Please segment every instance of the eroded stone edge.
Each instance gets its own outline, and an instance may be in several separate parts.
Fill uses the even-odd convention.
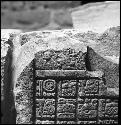
[[[14,73],[14,82],[15,84],[18,77],[25,67],[35,58],[35,54],[40,51],[45,51],[49,49],[58,50],[60,50],[65,49],[70,47],[73,48],[76,46],[76,47],[84,52],[86,52],[86,48],[87,49],[83,42],[81,42],[75,39],[71,38],[67,35],[66,35],[63,33],[54,32],[50,31],[51,35],[47,36],[49,37],[43,38],[37,38],[36,36],[32,36],[32,37],[29,42],[25,43],[23,46],[20,46],[19,40],[20,38],[20,34],[16,36],[13,40],[13,42],[18,44],[18,46],[19,47],[14,47],[14,54],[13,52],[14,59],[13,63]],[[61,42],[56,39],[59,37],[59,36],[63,38],[65,36],[67,37],[66,41],[61,41]],[[31,33],[30,34],[31,36]],[[15,45],[16,46],[17,44]]]

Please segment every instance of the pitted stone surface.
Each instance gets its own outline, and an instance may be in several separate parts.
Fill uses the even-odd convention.
[[[8,40],[10,37],[10,35],[15,34],[13,35],[18,34],[23,31],[19,30],[13,29],[1,29],[1,95],[2,95],[1,99],[4,99],[3,89],[4,83],[3,84],[4,74],[5,76],[4,71],[6,67],[4,66],[5,64],[5,60],[8,49],[8,47],[10,47],[9,43],[8,45]]]
[[[44,71],[41,76],[39,76],[30,74],[28,69],[32,70],[36,70],[35,69],[31,69],[33,65],[29,65],[22,73],[20,77],[16,80],[18,81],[16,85],[16,98],[15,103],[16,101],[16,107],[18,114],[17,119],[17,123],[21,124],[22,123],[33,123],[32,119],[33,115],[27,115],[28,111],[31,114],[32,114],[31,104],[35,104],[36,106],[34,110],[36,110],[36,122],[37,124],[42,123],[54,123],[52,124],[58,123],[56,124],[63,123],[76,123],[80,121],[84,122],[84,118],[88,118],[92,120],[93,118],[93,122],[96,122],[97,114],[98,106],[97,108],[98,99],[96,99],[99,95],[100,98],[100,90],[103,95],[106,90],[104,86],[103,89],[98,90],[98,86],[100,86],[104,84],[104,83],[101,79],[103,73],[99,72],[89,73],[86,73],[86,71],[80,70],[80,74],[83,74],[79,76],[80,80],[76,80],[76,78],[71,76],[72,80],[67,80],[70,76],[65,75],[63,78],[65,77],[67,79],[56,79],[56,75],[52,78],[52,75],[49,77],[51,78],[45,78],[48,76],[44,75],[44,73],[49,72],[53,72],[51,74],[53,74],[54,71],[59,72],[59,70],[42,70]],[[33,103],[32,98],[32,94],[33,86],[36,86],[35,97],[35,102]],[[67,72],[69,75],[69,72],[76,72],[73,70],[65,70],[61,71],[60,69],[60,72]],[[31,81],[29,81],[33,79],[33,75],[35,77],[35,83]],[[85,109],[86,110],[90,110],[87,116]],[[60,73],[57,74],[61,76],[61,77],[64,76]],[[94,99],[90,99],[93,95]],[[77,117],[77,121],[75,121],[76,119],[76,115]],[[26,113],[22,112],[22,108],[24,112]],[[90,78],[89,79],[89,74],[90,74]],[[90,79],[91,77],[94,79]],[[44,76],[43,78],[42,75]],[[22,96],[17,96],[20,95]]]
[[[18,34],[22,32],[21,30],[11,29],[1,29],[1,57],[4,57],[6,55],[8,48],[9,44],[7,42],[10,37],[10,35],[15,34],[13,35]]]
[[[4,88],[3,90],[4,82],[3,83],[4,76],[4,70],[5,66],[4,68],[5,61],[5,57],[2,57],[1,60],[1,100],[5,99],[4,98],[4,90],[3,92]]]
[[[69,49],[64,49],[59,51],[49,50],[48,50],[44,52],[38,52],[35,57],[36,59],[36,68],[43,69],[48,70],[46,69],[51,70],[49,69],[53,70],[57,70],[61,69],[66,70],[74,70],[79,69],[77,70],[82,70],[86,69],[85,64],[85,53],[81,52],[83,51],[75,52],[75,50],[74,49],[68,48]]]
[[[63,30],[61,31],[42,31],[32,32],[24,33],[20,34],[19,38],[19,43],[22,45],[17,56],[15,57],[16,59],[15,65],[16,71],[15,75],[16,73],[15,79],[19,76],[22,71],[34,58],[36,53],[40,51],[45,51],[49,49],[58,50],[56,51],[61,50],[69,48],[72,48],[76,50],[77,51],[82,50],[80,51],[86,52],[86,47],[83,42],[81,42],[75,39],[71,38],[70,37],[67,33],[63,33],[66,31]],[[24,37],[26,36],[26,41],[21,39],[23,39],[23,35]],[[27,41],[27,39],[28,39],[30,40]],[[14,42],[16,40],[15,38]]]
[[[15,105],[17,114],[16,121],[17,124],[22,124],[22,123],[26,124],[30,124],[32,123],[31,118],[32,118],[32,114],[33,98],[33,66],[32,68],[33,62],[31,62],[24,70],[21,74],[19,78],[18,77],[17,82],[15,87],[16,89],[14,90],[15,100]]]
[[[105,1],[103,2],[98,2],[86,4],[82,6],[77,7],[73,9],[72,10],[72,16],[73,24],[75,29],[82,29],[83,32],[90,31],[96,32],[98,33],[102,33],[107,29],[111,27],[115,27],[120,25],[120,1]]]
[[[35,56],[34,56],[37,52],[42,51],[46,51],[50,49],[59,51],[60,50],[70,48],[77,50],[75,51],[80,51],[86,52],[86,46],[90,46],[97,52],[106,58],[106,59],[111,61],[110,57],[113,57],[113,61],[115,61],[115,57],[119,59],[119,53],[120,49],[116,50],[116,46],[119,48],[119,46],[118,44],[120,40],[120,34],[119,36],[120,30],[119,32],[115,30],[117,28],[112,28],[107,31],[103,34],[101,34],[90,32],[85,32],[85,33],[80,30],[72,29],[63,30],[47,31],[37,31],[22,33],[14,38],[13,42],[16,43],[18,43],[19,47],[17,47],[17,44],[15,44],[17,49],[16,48],[14,52],[15,58],[15,65],[17,72],[14,74],[16,74],[15,79],[19,76],[22,71],[32,60]],[[101,40],[101,36],[102,38],[106,32],[107,32],[108,37],[107,35],[106,40],[109,41],[108,44],[110,43],[110,45],[106,45],[105,43],[103,46],[104,40]],[[113,36],[113,41],[110,41],[110,34],[112,32],[113,34],[111,35],[111,39]],[[107,53],[107,51],[109,48],[111,52],[113,52],[111,56],[111,53]],[[104,49],[104,51],[103,51],[98,48],[103,47]],[[118,42],[115,45],[114,45],[114,42]],[[117,32],[117,35],[114,34]],[[113,45],[111,49],[111,45]],[[112,42],[113,42],[112,44],[111,43]],[[113,49],[114,47],[115,49]],[[107,57],[108,55],[108,59]]]
[[[74,77],[71,76],[71,79],[68,79],[70,75],[66,75],[61,79],[56,78],[56,76],[54,72],[58,72],[57,76],[60,75],[61,77],[65,74],[70,72],[74,72],[76,71],[74,70],[40,70],[41,74],[42,75],[36,75],[35,73],[35,83],[29,82],[28,79],[29,77],[32,81],[32,74],[28,74],[27,72],[28,72],[27,68],[26,68],[18,79],[18,82],[16,86],[16,99],[16,103],[18,106],[16,105],[17,111],[19,111],[19,113],[17,117],[18,121],[17,121],[19,124],[24,123],[33,123],[33,121],[29,118],[34,116],[30,115],[27,115],[28,111],[31,115],[33,110],[29,110],[31,109],[30,105],[32,105],[32,94],[31,96],[32,91],[31,86],[33,89],[32,85],[36,86],[35,91],[34,91],[36,95],[35,94],[34,104],[36,105],[34,110],[36,111],[35,123],[38,124],[42,123],[57,124],[65,124],[63,123],[71,124],[75,123],[76,124],[85,123],[89,124],[90,123],[95,123],[105,122],[116,123],[117,121],[117,98],[112,100],[113,99],[108,99],[107,92],[107,88],[102,78],[103,77],[103,73],[97,71],[93,72],[85,73],[83,73],[87,71],[81,70],[80,71],[80,80],[78,80]],[[100,117],[101,113],[105,114],[106,118]],[[21,104],[22,106],[23,104],[22,109],[26,111],[24,114],[21,109]],[[105,111],[103,107],[106,102],[106,109]],[[28,69],[33,68],[29,64]],[[21,99],[18,95],[22,93]],[[110,111],[113,107],[113,111],[111,113]],[[104,103],[100,101],[104,99]],[[78,72],[79,72],[79,70],[75,70]],[[58,73],[62,72],[64,74]],[[26,75],[21,75],[24,73]],[[52,75],[47,75],[49,73]],[[113,120],[112,119],[112,115],[113,117],[114,115]],[[108,119],[110,121],[105,121]],[[89,119],[87,122],[87,118]],[[89,76],[90,73],[90,78]]]
[[[97,97],[101,100],[104,96],[106,99],[113,95],[114,98],[114,92],[117,100],[118,93],[108,89],[111,92],[107,92],[107,87],[102,78],[103,73],[99,72],[90,72],[86,74],[86,78],[80,75],[81,79],[77,80],[73,79],[74,77],[66,78],[66,73],[68,74],[73,71],[72,75],[73,77],[74,70],[86,70],[84,58],[85,58],[86,46],[91,44],[94,40],[93,44],[96,48],[97,43],[94,42],[101,36],[98,34],[94,34],[89,32],[87,33],[80,33],[80,30],[69,29],[71,30],[51,31],[39,31],[23,33],[19,34],[12,39],[14,44],[13,52],[14,60],[13,66],[14,70],[14,91],[17,113],[18,113],[17,118],[17,123],[32,123],[36,119],[33,116],[33,110],[32,108],[33,100],[37,106],[36,113],[38,116],[35,123],[55,123],[56,120],[58,124],[65,123],[69,124],[74,123],[97,123],[97,110],[98,112],[97,105]],[[116,114],[116,118],[106,121],[108,119],[102,119],[104,118],[99,119],[99,122],[113,123],[116,122],[117,117]],[[59,79],[55,77],[57,76],[52,77],[50,76],[57,73],[59,75],[63,71],[65,79]],[[45,77],[40,77],[40,76],[36,78],[35,72],[40,70],[42,76],[45,72]],[[112,118],[114,111],[106,115]],[[34,95],[33,94],[33,89],[36,96],[36,101],[33,99]],[[111,106],[117,109],[115,103],[114,106],[111,102]],[[107,108],[105,112],[110,112],[110,108]],[[88,117],[91,121],[85,121]],[[117,102],[118,101],[110,100],[113,102]],[[51,74],[48,79],[48,76],[51,72]],[[35,90],[34,85],[37,85]],[[47,70],[52,70],[49,72],[45,70]],[[71,113],[70,107],[73,111]],[[78,100],[77,105],[75,102]],[[91,79],[88,79],[90,75]],[[66,117],[68,121],[65,120]],[[93,36],[93,39],[90,38]],[[88,109],[91,107],[91,110]],[[91,39],[92,41],[88,41]],[[55,112],[57,113],[55,116]],[[59,72],[57,71],[62,70]],[[70,120],[68,119],[73,118]],[[41,71],[44,70],[44,72]],[[59,108],[56,107],[59,106]]]

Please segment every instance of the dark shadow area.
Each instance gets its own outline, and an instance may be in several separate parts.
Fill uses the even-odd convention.
[[[13,91],[13,83],[12,79],[13,81],[12,77],[13,79],[12,72],[13,74],[12,69],[12,50],[13,52],[12,47],[13,47],[12,42],[8,40],[7,43],[11,46],[9,46],[5,61],[4,77],[4,98],[1,105],[2,107],[2,111],[1,111],[3,116],[2,119],[1,123],[4,124],[15,124],[16,122],[16,112],[14,100]]]
[[[102,0],[98,1],[97,1],[91,0],[93,1],[81,1],[81,5],[87,4],[89,3],[102,2],[106,2],[104,1],[100,1]]]

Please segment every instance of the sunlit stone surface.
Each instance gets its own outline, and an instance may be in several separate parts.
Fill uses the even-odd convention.
[[[80,29],[84,32],[91,31],[98,33],[102,33],[107,29],[111,27],[115,27],[120,25],[120,1],[113,1],[107,2],[109,1],[99,2],[97,0],[97,3],[89,3],[82,6],[77,7],[71,10],[72,14],[72,18],[74,27],[76,29]]]
[[[99,43],[100,45],[101,38],[105,34],[99,34],[91,32],[84,33],[79,30],[69,29],[70,30],[44,31],[38,31],[22,33],[14,36],[12,40],[13,44],[13,75],[14,73],[13,80],[14,86],[13,91],[15,98],[14,97],[16,112],[17,112],[16,121],[17,124],[30,124],[34,123],[39,124],[46,124],[44,123],[53,124],[74,124],[88,124],[90,123],[97,124],[101,123],[106,124],[110,123],[114,124],[118,122],[118,92],[118,88],[107,88],[107,85],[105,81],[105,76],[103,72],[99,71],[87,71],[87,61],[86,63],[87,46],[93,47],[94,51]],[[115,34],[113,37],[118,39],[113,39],[113,41],[119,42],[120,37],[119,35],[115,36]],[[113,54],[119,53],[119,49],[118,52],[114,52]],[[105,39],[108,39],[111,43],[109,37]],[[107,35],[110,36],[110,33]],[[119,34],[119,32],[116,33]],[[112,110],[112,112],[109,111]]]

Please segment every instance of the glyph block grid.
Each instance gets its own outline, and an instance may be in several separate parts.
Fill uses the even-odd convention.
[[[93,79],[86,79],[74,80],[66,78],[64,79],[57,79],[37,78],[36,83],[36,104],[35,102],[36,108],[36,124],[47,124],[45,123],[52,124],[99,124],[103,123],[107,124],[109,123],[116,124],[118,123],[117,118],[118,120],[118,111],[117,106],[118,104],[117,99],[109,99],[105,97],[107,96],[102,96],[100,91],[105,91],[105,89],[100,89],[100,86],[104,86],[104,83],[102,79],[95,78]],[[106,103],[105,108],[101,105],[105,105],[104,104]],[[114,111],[109,111],[112,109]],[[104,101],[102,103],[101,99],[102,100]],[[105,116],[102,115],[105,114]]]
[[[31,72],[33,75],[31,83],[32,85],[32,91],[27,94],[32,93],[32,97],[26,96],[29,98],[26,100],[32,99],[31,102],[30,100],[32,108],[27,108],[27,104],[24,110],[32,109],[31,110],[31,116],[27,116],[23,112],[23,115],[19,115],[17,116],[21,116],[20,120],[24,120],[19,122],[19,123],[48,124],[110,124],[118,124],[118,98],[116,97],[112,97],[106,96],[107,89],[106,84],[103,77],[94,77],[95,75],[92,77],[85,74],[85,71],[80,70],[76,70],[76,74],[77,73],[79,77],[75,77],[76,75],[74,70],[62,70],[57,70],[56,72],[53,70],[43,70],[43,72],[41,69],[39,75],[35,72],[40,69],[35,69],[35,63],[34,61],[32,62],[33,66],[33,71]],[[22,89],[24,88],[27,92],[26,88],[21,84]],[[22,100],[18,99],[15,101],[19,100],[20,103],[21,101]],[[26,82],[27,80],[31,77],[27,77]],[[24,99],[24,95],[22,98]],[[54,74],[56,73],[57,75]]]

